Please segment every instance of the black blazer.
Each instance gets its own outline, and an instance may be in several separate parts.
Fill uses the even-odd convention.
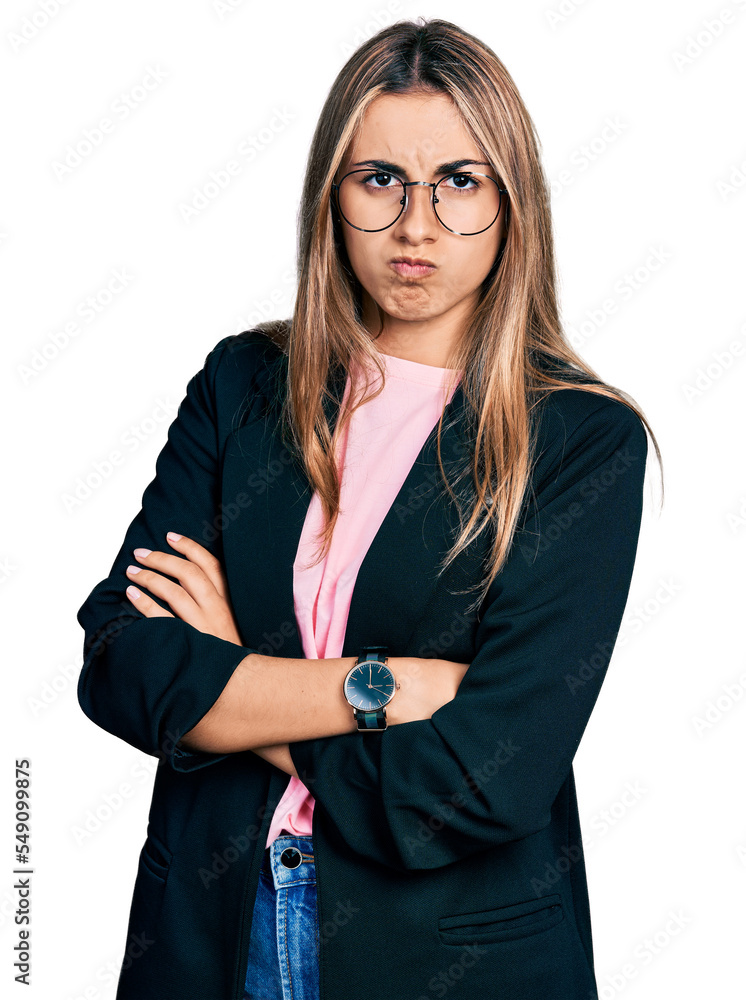
[[[451,543],[457,519],[440,487],[433,429],[365,557],[352,596],[343,654],[354,658],[364,644],[386,644],[392,654],[470,662],[455,698],[427,719],[393,726],[379,735],[354,732],[289,744],[295,767],[316,800],[313,822],[321,944],[321,1000],[488,1000],[588,1000],[596,995],[590,913],[572,762],[602,684],[626,603],[637,546],[647,449],[645,425],[621,402],[572,387],[544,397],[536,410],[539,459],[515,544],[478,614],[464,614],[475,593],[458,593],[479,580],[488,543],[486,533],[438,580],[435,572]],[[139,858],[117,1000],[241,1000],[248,957],[251,918],[269,822],[291,777],[250,751],[226,754],[186,752],[175,744],[214,704],[238,663],[252,650],[275,656],[304,657],[293,606],[292,567],[312,490],[278,430],[272,392],[282,386],[288,358],[257,330],[223,338],[190,381],[149,485],[106,579],[96,585],[77,613],[86,637],[77,697],[85,714],[100,727],[159,760],[145,840]],[[126,600],[126,568],[137,545],[168,551],[168,529],[196,538],[223,562],[243,647],[201,632],[178,618],[146,618]],[[462,390],[458,386],[448,408],[442,455],[455,469],[465,454]],[[336,417],[344,383],[340,375],[328,413]]]

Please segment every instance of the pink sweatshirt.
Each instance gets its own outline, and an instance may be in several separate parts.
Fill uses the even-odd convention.
[[[459,379],[449,388],[447,384],[456,371],[381,354],[387,375],[382,393],[356,410],[339,445],[339,459],[343,464],[339,517],[326,558],[310,568],[316,554],[317,534],[322,528],[321,504],[316,494],[311,499],[293,568],[294,578],[294,607],[306,659],[341,658],[351,598],[358,571],[368,549],[430,432],[438,422],[446,397],[449,403]],[[266,847],[281,833],[310,837],[315,800],[301,780],[293,776],[272,817]],[[349,396],[350,380],[348,376],[342,405]],[[379,641],[376,636],[370,636],[371,645]],[[370,391],[379,386],[376,379]]]

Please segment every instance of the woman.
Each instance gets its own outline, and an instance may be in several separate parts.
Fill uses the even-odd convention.
[[[572,761],[602,683],[624,611],[636,552],[647,450],[646,420],[631,398],[601,380],[569,347],[558,320],[548,189],[531,120],[506,69],[487,45],[448,21],[398,22],[366,42],[343,67],[326,101],[312,142],[301,208],[298,297],[292,318],[221,339],[193,378],[109,576],[95,587],[77,614],[87,640],[78,690],[82,710],[97,724],[160,761],[134,891],[117,1000],[292,998],[413,1000],[434,996],[582,1000],[597,995],[587,890]]]

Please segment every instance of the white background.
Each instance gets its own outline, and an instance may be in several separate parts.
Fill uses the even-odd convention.
[[[746,845],[743,777],[746,670],[743,647],[746,486],[742,440],[746,331],[744,295],[746,3],[603,0],[474,4],[317,2],[298,6],[291,17],[276,4],[172,0],[47,1],[48,18],[34,2],[4,2],[0,16],[1,174],[0,242],[5,480],[0,552],[5,645],[2,726],[3,831],[0,859],[0,979],[6,996],[113,999],[140,845],[144,839],[155,761],[90,723],[75,698],[83,640],[75,612],[108,569],[135,514],[187,382],[219,339],[269,316],[289,316],[294,296],[295,222],[308,147],[323,101],[339,69],[358,43],[395,18],[441,16],[486,40],[508,67],[537,126],[553,197],[563,319],[586,360],[604,379],[631,392],[650,420],[663,450],[666,498],[659,515],[659,472],[651,449],[637,565],[621,634],[604,686],[576,757],[576,776],[586,849],[597,975],[602,997],[736,996],[741,988]],[[33,976],[30,991],[13,984],[14,758],[32,760]],[[181,210],[231,158],[241,161],[241,173],[187,223]],[[54,166],[108,115],[116,126],[78,165],[58,176]],[[126,458],[73,506],[67,500],[117,448]],[[111,111],[155,70],[162,79],[124,120]],[[114,271],[127,272],[126,288],[103,301]],[[250,136],[263,137],[251,162],[237,152]],[[101,302],[91,322],[78,311],[89,295]],[[64,344],[64,326],[75,319],[79,333]]]

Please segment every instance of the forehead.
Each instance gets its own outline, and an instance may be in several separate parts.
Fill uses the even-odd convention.
[[[436,163],[471,156],[483,159],[482,153],[467,130],[456,106],[447,94],[387,94],[379,97],[367,108],[359,133],[348,151],[345,162],[373,157],[392,161],[407,167],[429,168]]]

